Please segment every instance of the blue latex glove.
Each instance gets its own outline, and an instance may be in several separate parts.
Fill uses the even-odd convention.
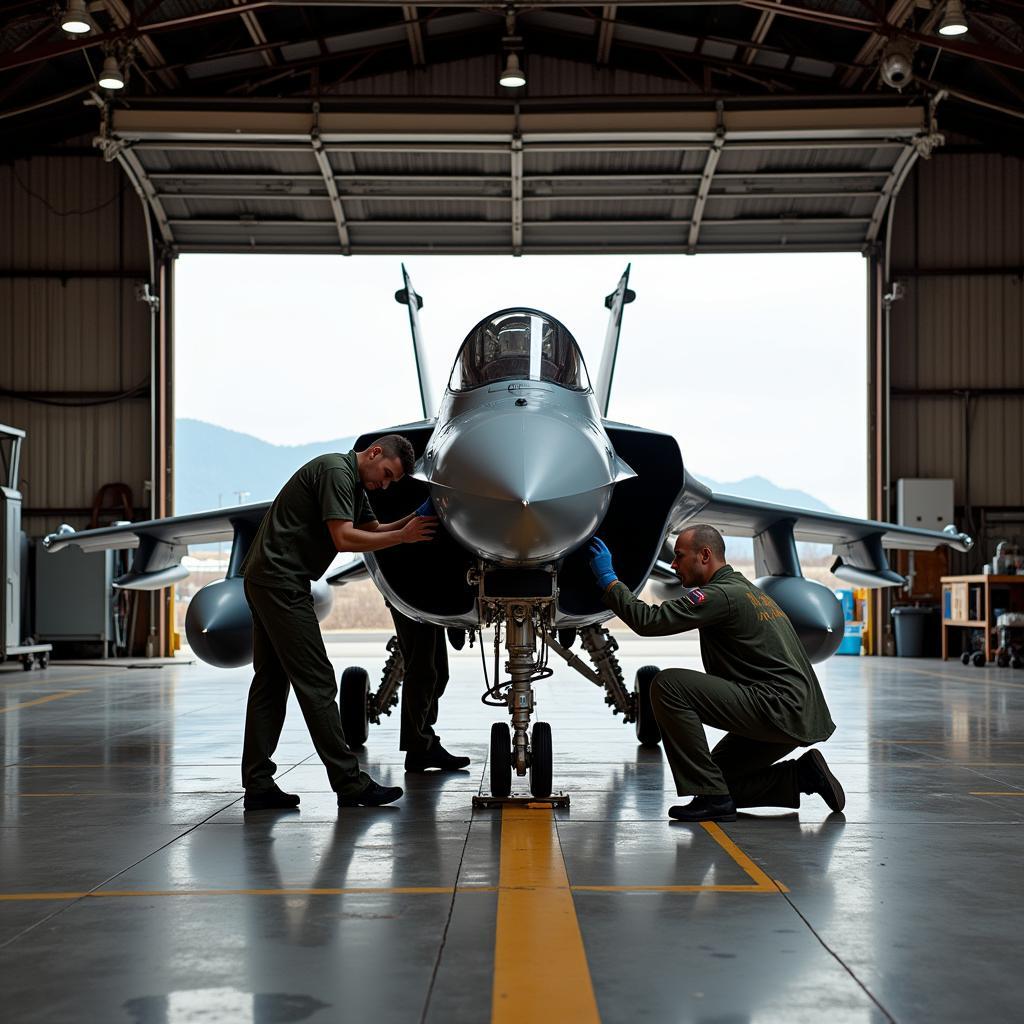
[[[619,579],[612,565],[612,556],[610,551],[601,539],[595,536],[590,542],[587,548],[587,552],[590,559],[589,564],[597,583],[603,590]]]
[[[432,500],[429,496],[415,511],[414,515],[420,517],[436,515],[432,501]]]

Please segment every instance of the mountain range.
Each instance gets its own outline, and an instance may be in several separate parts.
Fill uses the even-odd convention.
[[[176,419],[175,513],[181,515],[235,504],[271,500],[295,470],[318,454],[349,451],[355,439],[351,436],[295,446],[274,445],[247,434],[230,430],[194,418]],[[703,474],[694,474],[715,491],[763,501],[822,511],[832,511],[825,503],[804,491],[780,487],[762,476],[750,476],[734,482],[719,482]],[[750,542],[736,541],[745,551]]]

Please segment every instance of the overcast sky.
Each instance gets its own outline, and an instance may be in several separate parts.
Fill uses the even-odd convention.
[[[866,513],[866,364],[865,261],[853,254],[633,256],[630,282],[638,298],[626,309],[609,416],[674,434],[689,469],[724,483],[755,474],[810,492],[838,511],[858,516]],[[281,444],[297,444],[352,435],[422,417],[405,307],[392,299],[401,284],[400,259],[392,257],[189,255],[178,258],[176,274],[176,412]],[[460,343],[477,321],[500,308],[526,304],[560,318],[580,343],[592,378],[596,378],[607,318],[602,298],[611,292],[630,257],[409,257],[405,262],[424,304],[421,314],[437,402]]]

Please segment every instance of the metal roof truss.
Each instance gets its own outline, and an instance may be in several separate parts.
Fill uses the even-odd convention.
[[[114,111],[104,146],[118,157],[153,211],[164,244],[176,252],[503,253],[866,251],[876,242],[892,199],[915,159],[933,144],[924,110],[909,106],[820,109],[467,115]]]

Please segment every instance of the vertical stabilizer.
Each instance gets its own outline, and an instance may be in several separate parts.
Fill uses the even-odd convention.
[[[433,404],[435,400],[428,371],[425,348],[418,315],[423,305],[423,299],[414,289],[411,280],[404,264],[402,264],[403,288],[395,293],[395,301],[407,305],[423,415],[425,419],[433,418],[436,411]]]
[[[636,296],[635,292],[628,288],[628,283],[631,264],[627,266],[614,291],[605,298],[605,305],[609,310],[609,318],[602,355],[595,387],[595,393],[602,416],[607,416],[619,342],[624,306],[634,300]]]

